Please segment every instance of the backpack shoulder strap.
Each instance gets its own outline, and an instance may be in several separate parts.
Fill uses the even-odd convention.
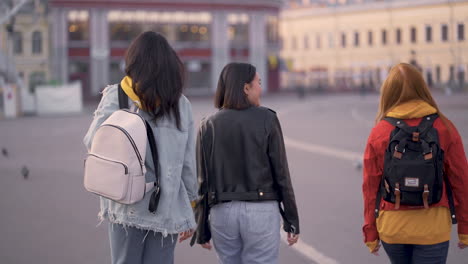
[[[437,113],[435,114],[433,114],[423,117],[419,125],[418,124],[418,129],[422,135],[423,132],[424,133],[433,126],[433,124],[435,121],[439,116]]]
[[[129,109],[128,97],[126,93],[123,90],[120,84],[118,84],[118,92],[119,108],[122,109]]]
[[[151,196],[148,209],[151,213],[153,213],[157,210],[160,193],[160,171],[158,151],[153,131],[148,121],[145,121],[147,136],[152,156],[152,161],[153,159],[155,178],[156,178],[154,184],[155,190]]]
[[[386,117],[382,120],[384,120],[388,122],[394,126],[404,130],[408,127],[409,127],[404,120],[396,118],[390,117]]]

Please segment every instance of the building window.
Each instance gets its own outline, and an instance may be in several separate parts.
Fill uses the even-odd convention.
[[[385,45],[387,44],[387,32],[386,30],[382,30],[382,44]]]
[[[396,42],[397,44],[401,44],[402,40],[401,38],[402,34],[401,33],[401,29],[397,28],[399,29],[396,29]]]
[[[110,37],[110,41],[116,41],[129,42],[138,36],[143,30],[142,25],[138,23],[128,22],[121,22],[117,21],[115,22],[110,22],[109,25]],[[88,37],[81,33],[74,36],[75,40],[84,40]],[[164,35],[164,32],[158,31],[161,33]]]
[[[22,54],[23,50],[23,40],[22,33],[20,32],[14,32],[13,35],[13,49],[14,54]]]
[[[185,67],[187,70],[186,74],[188,79],[186,80],[187,86],[193,89],[201,89],[210,87],[211,65],[211,61],[192,60],[184,61]]]
[[[459,25],[458,23],[457,29],[458,37],[457,37],[459,41],[461,41],[465,40],[465,32],[464,25],[465,24],[461,23]]]
[[[320,35],[317,35],[316,38],[316,47],[317,49],[321,49],[321,39]]]
[[[329,33],[328,36],[329,48],[334,48],[334,37],[333,33]]]
[[[89,40],[89,25],[87,21],[78,21],[76,22],[69,22],[69,29],[68,27],[69,35],[69,40],[72,41],[85,41]]]
[[[370,31],[368,33],[368,45],[371,46],[373,45],[373,33],[374,32]]]
[[[356,32],[354,34],[354,45],[355,47],[359,47],[360,43],[359,38],[359,34],[360,33]]]
[[[430,26],[426,26],[426,42],[432,42],[432,27]]]
[[[439,65],[437,65],[436,68],[436,82],[439,83],[441,82],[441,69]]]
[[[427,69],[426,72],[426,82],[429,87],[433,87],[434,82],[433,81],[433,76],[432,69]]]
[[[309,39],[308,35],[305,35],[304,38],[304,49],[309,49]]]
[[[244,13],[230,13],[227,18],[229,26],[229,32],[230,46],[233,48],[240,49],[244,48],[248,45],[249,41],[249,23],[250,19],[248,14]],[[204,28],[210,26],[211,20],[199,21],[197,24],[203,23]],[[191,25],[189,31],[196,35],[196,31],[192,31],[192,27],[193,27],[198,25]],[[205,39],[207,45],[209,45],[209,39]],[[189,20],[185,23],[192,23],[194,22]],[[211,17],[209,13],[207,13],[206,16]],[[165,23],[170,23],[170,21],[166,21]],[[178,37],[177,41],[181,41]],[[191,41],[195,41],[198,39],[194,39]]]
[[[268,16],[267,19],[267,39],[268,43],[272,43],[274,44],[279,43],[280,39],[279,41],[278,24],[278,17],[274,16]]]
[[[75,81],[79,80],[84,88],[83,91],[83,96],[87,98],[91,96],[91,91],[89,88],[90,68],[90,64],[88,59],[70,59],[68,64],[69,74],[69,81]],[[118,78],[114,75],[112,63],[109,72],[109,78],[111,82],[118,81]],[[119,76],[121,80],[123,74],[123,70],[119,70]]]
[[[195,43],[208,42],[210,38],[211,26],[208,24],[191,23],[189,24],[188,23],[179,26],[176,35],[176,42],[188,42]],[[229,33],[231,43],[238,45],[241,43],[245,43],[248,39],[248,32],[245,24],[233,24],[228,27],[230,32],[234,31],[234,33]],[[166,25],[157,24],[153,26],[156,27],[164,28],[166,37],[172,29]],[[164,32],[164,31],[158,30],[160,32]]]
[[[341,45],[344,49],[346,46],[346,35],[347,34],[343,33],[341,35]]]
[[[89,39],[89,15],[88,11],[79,11],[73,10],[68,13],[68,37],[70,41],[88,41]]]
[[[441,40],[444,42],[448,41],[448,25],[444,24],[441,27]]]
[[[454,65],[450,65],[449,72],[449,79],[450,81],[454,81],[455,79],[455,70]]]
[[[291,49],[294,51],[297,49],[297,41],[296,37],[292,37]]]
[[[32,53],[34,54],[38,54],[42,53],[42,33],[39,31],[34,31],[32,35]]]
[[[417,31],[415,27],[412,27],[410,31],[411,43],[416,43],[417,41]]]

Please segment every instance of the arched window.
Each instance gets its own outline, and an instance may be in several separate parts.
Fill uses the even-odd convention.
[[[13,44],[14,54],[22,54],[23,50],[23,42],[22,33],[20,32],[14,32],[13,35]]]
[[[34,54],[38,54],[42,53],[42,32],[38,31],[34,31],[32,35],[32,53]]]

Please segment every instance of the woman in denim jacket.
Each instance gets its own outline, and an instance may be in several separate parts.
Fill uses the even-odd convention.
[[[163,36],[154,32],[145,32],[136,38],[130,46],[126,55],[126,76],[120,83],[106,87],[99,105],[95,112],[93,121],[84,139],[84,143],[89,150],[93,137],[98,127],[115,111],[119,109],[118,89],[122,89],[139,109],[140,114],[150,123],[154,132],[159,156],[161,184],[161,194],[156,214],[149,212],[148,207],[150,195],[145,195],[144,199],[134,204],[124,205],[101,197],[99,218],[110,222],[109,229],[112,263],[173,263],[174,259],[175,240],[179,237],[180,242],[190,237],[196,226],[191,203],[197,199],[197,185],[195,155],[195,140],[191,104],[182,93],[184,81],[184,70],[182,62]],[[146,181],[150,182],[155,180],[154,167],[149,146],[147,152],[145,163],[147,170]]]

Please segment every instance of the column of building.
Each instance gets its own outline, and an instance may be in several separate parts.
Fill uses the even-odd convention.
[[[91,85],[91,94],[96,95],[107,85],[109,84],[109,73],[110,69],[109,64],[110,55],[109,34],[109,25],[107,17],[108,10],[98,9],[92,9],[90,19],[90,55],[91,65],[90,69]]]
[[[249,14],[249,62],[255,66],[262,79],[262,89],[265,93],[268,89],[268,76],[267,53],[267,45],[266,22],[266,14],[259,12],[253,12]]]
[[[229,46],[228,29],[227,12],[219,11],[212,12],[211,48],[212,52],[211,57],[211,87],[212,91],[216,91],[219,76],[224,66],[230,61]]]
[[[52,79],[61,83],[68,83],[68,19],[67,17],[68,13],[66,10],[59,8],[52,9],[50,18],[51,20],[51,37],[52,45],[51,54],[52,58],[51,63],[51,73]]]

